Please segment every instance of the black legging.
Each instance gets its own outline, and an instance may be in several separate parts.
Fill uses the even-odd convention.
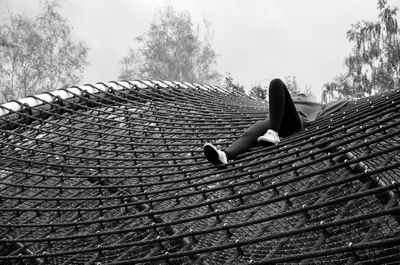
[[[224,150],[228,157],[230,159],[245,152],[257,143],[257,138],[266,133],[268,129],[272,129],[277,132],[278,132],[279,136],[284,137],[293,134],[293,133],[302,129],[302,123],[288,90],[283,81],[279,79],[275,79],[270,82],[269,91],[269,119],[257,122],[251,126],[235,141],[225,150]]]

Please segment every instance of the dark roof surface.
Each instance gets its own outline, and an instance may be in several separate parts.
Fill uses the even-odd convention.
[[[229,164],[227,168],[218,168],[205,161],[201,146],[209,141],[224,149],[251,124],[266,117],[267,105],[238,93],[210,86],[177,82],[135,81],[81,86],[68,91],[66,98],[49,94],[50,103],[39,97],[30,98],[42,104],[20,104],[18,111],[3,105],[0,120],[0,263],[7,264],[295,264],[398,264],[400,260],[400,210],[398,198],[400,153],[400,92],[396,91],[350,102],[346,109],[316,122],[308,129],[286,138],[276,147],[256,147]]]

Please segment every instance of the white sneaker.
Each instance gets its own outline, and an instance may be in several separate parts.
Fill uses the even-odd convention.
[[[270,129],[263,135],[261,136],[256,140],[260,143],[271,143],[276,145],[277,144],[280,142],[280,138],[278,134],[278,133],[271,129]]]
[[[203,151],[205,156],[208,161],[216,165],[221,164],[226,164],[228,163],[226,153],[221,150],[217,149],[215,146],[210,143],[206,143],[203,147]]]

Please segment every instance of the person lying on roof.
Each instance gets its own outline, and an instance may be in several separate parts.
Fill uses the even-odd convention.
[[[205,143],[203,147],[203,151],[206,159],[210,162],[217,165],[222,164],[227,164],[230,159],[249,150],[253,146],[257,144],[279,144],[281,137],[286,137],[305,128],[311,123],[324,116],[339,110],[347,104],[348,100],[342,100],[331,102],[327,104],[322,104],[308,101],[306,94],[299,94],[292,98],[286,86],[282,80],[276,78],[270,82],[269,89],[269,118],[258,122],[249,127],[244,133],[225,150],[220,150],[210,143]]]

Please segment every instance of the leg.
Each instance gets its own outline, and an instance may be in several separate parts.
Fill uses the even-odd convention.
[[[271,125],[271,129],[277,132],[282,137],[290,135],[302,128],[301,121],[294,104],[289,92],[284,82],[279,79],[275,79],[271,81],[269,89],[269,105]]]
[[[257,143],[257,138],[265,133],[270,127],[270,123],[269,119],[265,119],[267,120],[257,122],[251,126],[242,134],[240,138],[239,138],[230,145],[225,151],[228,157],[228,159],[231,159],[238,155],[248,151],[249,148],[253,146]]]
[[[269,99],[270,119],[258,122],[247,129],[243,135],[229,146],[225,151],[229,159],[234,157],[247,151],[251,147],[257,143],[257,138],[263,135],[270,129],[274,130],[281,136],[287,136],[301,129],[301,121],[287,88],[283,81],[279,79],[275,79],[271,81],[269,89]]]
[[[227,156],[223,159],[220,158],[222,151],[211,145],[212,147],[208,144],[204,147],[204,152],[207,159],[214,164],[224,164],[226,159],[231,159],[238,155],[248,151],[248,149],[257,143],[257,139],[268,131],[268,129],[272,129],[279,133],[282,136],[287,136],[301,129],[302,127],[301,121],[290,95],[285,84],[279,79],[275,79],[271,81],[269,92],[270,118],[256,123],[248,128],[241,137],[232,143],[224,152]]]

